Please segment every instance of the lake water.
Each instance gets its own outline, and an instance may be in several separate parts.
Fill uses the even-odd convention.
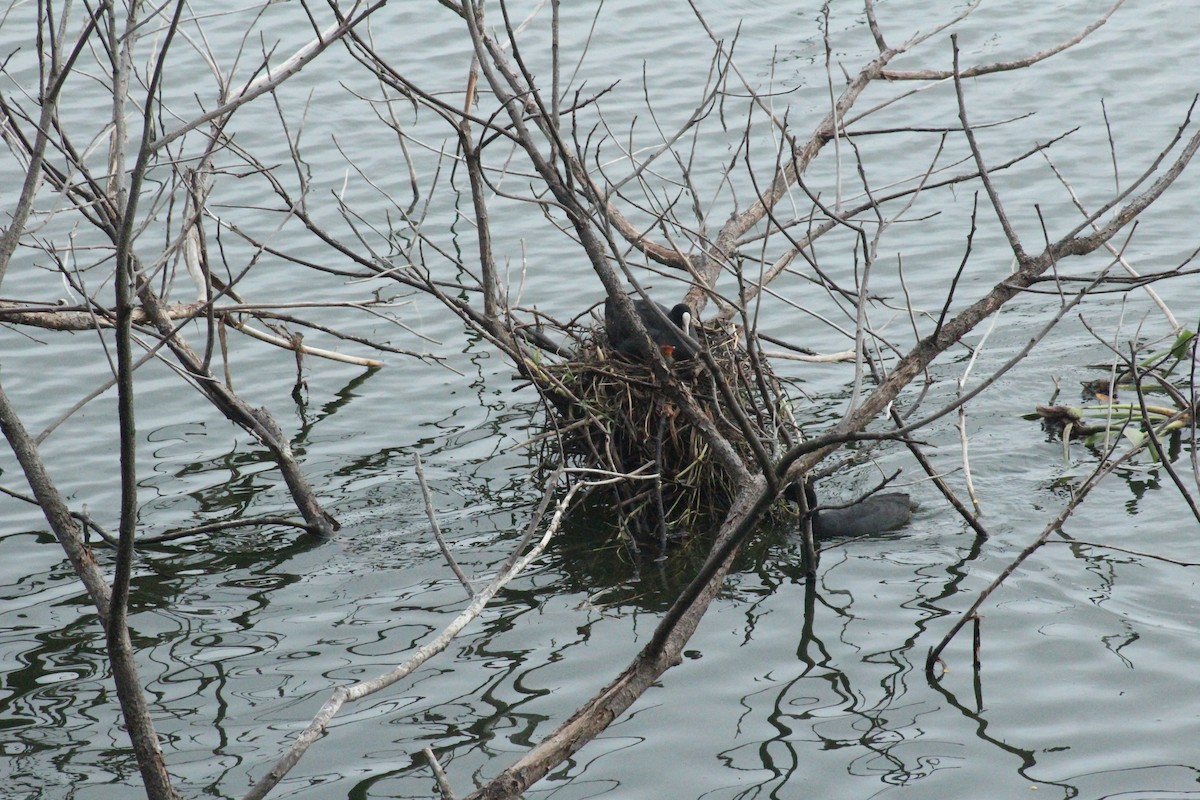
[[[1161,338],[1170,329],[1144,293],[1092,297],[1022,363],[973,403],[968,420],[971,471],[992,538],[978,542],[899,446],[876,454],[922,505],[910,526],[886,537],[842,543],[823,554],[817,579],[805,581],[794,536],[764,531],[702,622],[682,661],[600,737],[529,793],[560,798],[1163,798],[1200,797],[1200,710],[1193,683],[1200,652],[1200,529],[1163,468],[1144,457],[1100,486],[1064,528],[983,605],[981,672],[972,671],[969,629],[945,651],[946,673],[934,684],[922,672],[926,655],[975,598],[1058,513],[1095,461],[1095,452],[1051,438],[1024,416],[1061,381],[1066,402],[1110,355],[1083,324],[1115,343]],[[330,308],[310,315],[343,329],[444,358],[446,367],[394,354],[378,372],[309,359],[305,403],[291,400],[295,363],[288,353],[237,337],[231,362],[236,389],[275,413],[341,533],[325,544],[274,527],[193,538],[141,553],[131,621],[142,674],[171,771],[184,797],[238,797],[269,768],[334,688],[384,671],[437,634],[465,603],[429,531],[412,461],[422,456],[445,534],[465,571],[485,577],[506,557],[538,500],[525,441],[538,406],[529,390],[514,391],[512,369],[433,301],[409,295],[395,314],[425,340],[379,318]],[[620,548],[597,544],[603,515],[576,517],[531,572],[508,587],[447,651],[399,685],[345,709],[272,797],[428,798],[437,792],[420,749],[433,747],[460,796],[508,766],[614,676],[647,641],[681,579],[682,565],[634,565]],[[106,800],[140,794],[93,610],[36,508],[0,498],[1,796]],[[1085,203],[1095,207],[1113,192],[1112,135],[1122,189],[1142,173],[1184,120],[1195,92],[1200,18],[1188,4],[1132,3],[1078,47],[1031,69],[967,82],[973,123],[1015,121],[979,131],[993,164],[1078,126],[1049,156]],[[268,458],[165,367],[152,363],[138,373],[141,522],[146,534],[216,519],[289,511],[288,498]],[[587,94],[620,81],[602,103],[604,121],[619,140],[635,121],[639,147],[654,147],[654,125],[674,131],[701,98],[713,48],[688,5],[620,1],[563,8],[563,49]],[[395,140],[361,96],[378,97],[379,87],[343,50],[332,49],[279,92],[278,104],[308,163],[314,214],[350,240],[334,194],[365,216],[353,221],[367,242],[386,224],[384,191],[407,203],[407,173]],[[804,133],[828,106],[819,3],[699,3],[717,36],[733,38],[741,73]],[[937,315],[964,250],[975,185],[929,193],[882,241],[873,291]],[[41,430],[108,375],[96,336],[1,328],[0,378],[31,431]],[[530,204],[495,202],[496,251],[515,285],[529,264],[523,303],[562,318],[603,297],[582,253]],[[113,394],[95,400],[47,439],[42,452],[69,503],[115,530],[118,498]],[[388,5],[372,26],[377,46],[418,85],[459,90],[470,59],[461,23],[438,3]],[[1095,2],[987,2],[958,30],[964,65],[1011,59],[1066,39],[1102,11]],[[1142,220],[1124,254],[1143,273],[1174,268],[1196,250],[1198,164]],[[1054,237],[1076,224],[1070,198],[1039,156],[996,178],[1028,250],[1040,250],[1039,207]],[[321,243],[284,224],[261,180],[221,176],[213,207],[296,257],[345,268]],[[291,52],[312,33],[301,7],[284,2],[203,21],[209,44],[227,71],[245,28],[256,47]],[[396,289],[384,281],[348,283],[267,258],[242,287],[248,300],[347,300]],[[724,129],[710,119],[697,140],[693,176],[713,232],[734,207],[720,180],[740,138],[746,104],[729,99]],[[805,390],[796,407],[810,434],[838,419],[851,392],[852,366],[780,364]],[[1036,295],[1006,306],[979,353],[974,380],[1007,361],[1058,308],[1055,295]],[[937,133],[856,137],[874,187],[927,169]],[[953,306],[963,308],[1006,274],[1012,258],[982,196],[979,230]],[[865,129],[956,125],[953,86],[941,85],[858,124]],[[763,329],[826,353],[849,346],[836,329],[773,299],[763,305]],[[474,230],[455,218],[448,186],[466,187],[446,163],[426,223],[431,239],[471,264]],[[234,118],[235,141],[272,165],[288,160],[275,106],[261,101]],[[0,61],[17,48],[3,91],[37,86],[29,58],[32,8],[19,5],[0,19]],[[853,75],[873,51],[860,5],[833,4],[833,58]],[[55,300],[64,292],[43,254],[23,250],[4,279],[4,297]],[[889,42],[929,28],[960,7],[895,1],[877,9]],[[446,126],[398,105],[423,181],[431,180]],[[185,109],[194,91],[209,108],[215,93],[203,59],[184,48],[166,91]],[[949,418],[919,434],[936,466],[962,491],[959,434]],[[103,94],[81,95],[63,111],[85,147],[109,108]],[[1196,328],[1200,285],[1193,275],[1159,286],[1181,323]],[[938,360],[926,409],[950,399],[968,357],[959,349]],[[897,69],[947,68],[952,52],[946,32],[894,64]],[[811,282],[780,281],[783,298],[833,318],[839,311]],[[826,492],[844,496],[872,485],[880,471],[864,465],[825,481]],[[544,69],[548,7],[521,40],[534,68]],[[21,174],[10,156],[0,160],[0,208],[11,209]],[[901,344],[911,338],[906,317],[877,308],[871,321]],[[828,148],[809,176],[824,198],[838,191]],[[821,265],[849,284],[854,263],[828,242]],[[858,103],[863,111],[910,87],[881,83]],[[252,249],[225,232],[229,267],[246,266]],[[3,485],[27,490],[9,452],[0,455]],[[940,166],[967,155],[960,136],[950,134]],[[861,186],[847,154],[842,189],[851,198]],[[305,342],[370,355],[311,332]],[[527,194],[529,181],[512,173],[501,188]],[[1063,272],[1082,275],[1103,262],[1063,263]],[[761,170],[774,160],[766,139],[754,156]],[[754,194],[744,176],[734,192],[743,207]],[[655,293],[670,301],[677,288],[659,279]],[[1188,447],[1175,465],[1189,482]]]

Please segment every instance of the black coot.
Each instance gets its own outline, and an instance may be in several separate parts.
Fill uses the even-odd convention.
[[[874,494],[847,508],[819,510],[813,517],[813,531],[816,538],[829,538],[859,536],[894,530],[907,524],[912,517],[913,507],[910,497],[905,493]],[[818,506],[818,498],[811,482],[805,482],[805,493],[810,508]]]
[[[635,299],[633,305],[651,339],[667,357],[681,357],[692,352],[683,334],[690,334],[692,311],[688,305],[681,303],[669,309],[661,304]],[[616,304],[609,299],[605,301],[604,314],[606,332],[610,346],[622,353],[639,358],[648,358],[650,354],[645,351],[642,339],[633,328],[617,312]],[[670,321],[666,323],[652,310],[655,305]]]

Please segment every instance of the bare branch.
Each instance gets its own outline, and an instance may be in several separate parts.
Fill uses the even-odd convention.
[[[335,689],[306,729],[300,733],[292,747],[255,785],[242,800],[262,800],[296,764],[311,745],[323,735],[330,721],[346,703],[360,699],[390,686],[409,675],[431,658],[443,651],[466,626],[480,614],[495,594],[538,558],[559,528],[572,497],[584,484],[577,484],[571,487],[558,505],[539,540],[526,550],[534,531],[542,525],[542,517],[558,487],[557,471],[548,482],[539,506],[532,516],[525,533],[505,563],[490,583],[476,593],[466,608],[433,640],[419,648],[404,662],[388,672],[366,681]]]

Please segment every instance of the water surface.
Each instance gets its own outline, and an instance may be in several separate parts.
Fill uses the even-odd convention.
[[[1198,797],[1193,667],[1200,656],[1193,563],[1200,561],[1200,531],[1162,469],[1146,459],[1106,483],[1067,524],[1064,537],[1039,551],[983,608],[982,672],[973,674],[968,635],[949,647],[941,683],[925,680],[924,656],[986,585],[1055,517],[1096,456],[1078,445],[1069,452],[1021,415],[1049,396],[1057,378],[1068,393],[1110,355],[1073,315],[1031,357],[976,401],[967,420],[973,476],[992,538],[980,543],[939,499],[905,451],[887,447],[877,457],[882,470],[901,468],[922,508],[904,532],[829,549],[814,583],[803,580],[797,542],[784,531],[764,532],[690,641],[683,661],[604,734],[530,793],[564,798],[959,797],[1121,797]],[[482,577],[505,558],[538,498],[524,441],[536,408],[529,391],[512,392],[511,369],[437,306],[417,297],[399,313],[424,341],[369,317],[336,315],[337,324],[445,358],[453,370],[395,355],[381,371],[310,362],[304,405],[293,402],[291,356],[239,340],[231,367],[247,400],[274,410],[343,531],[324,545],[275,528],[186,540],[143,553],[135,583],[133,627],[142,673],[170,768],[185,796],[237,797],[270,766],[334,688],[384,671],[434,636],[465,603],[430,534],[411,463],[422,455],[445,532],[464,570]],[[684,570],[637,563],[602,539],[603,515],[577,519],[530,573],[507,588],[447,651],[401,684],[344,710],[273,797],[431,797],[436,790],[419,750],[434,747],[460,795],[510,765],[619,671],[650,637]],[[35,508],[5,499],[0,544],[2,780],[10,797],[128,798],[139,791],[93,611]],[[1094,206],[1142,172],[1182,122],[1197,86],[1189,70],[1200,23],[1189,9],[1131,3],[1080,47],[1027,71],[967,82],[976,122],[1034,116],[979,132],[995,162],[1078,126],[1050,155],[1083,200]],[[163,367],[151,364],[139,374],[141,522],[148,531],[288,507],[268,459]],[[602,109],[613,131],[651,131],[646,95],[665,131],[683,123],[701,97],[712,45],[686,4],[608,2],[593,29],[594,4],[564,4],[564,51],[589,45],[578,79],[594,90],[619,80]],[[394,142],[357,95],[379,90],[343,51],[333,51],[278,94],[283,113],[304,121],[303,151],[324,222],[345,234],[332,192],[382,220],[382,188],[403,197],[407,179]],[[827,104],[819,5],[701,3],[717,36],[737,39],[738,67],[793,120],[818,119]],[[964,248],[974,189],[931,193],[888,237],[872,287],[936,315]],[[522,302],[567,317],[603,294],[576,246],[526,204],[497,202],[492,226],[515,288],[523,259],[530,272]],[[105,377],[104,361],[86,335],[42,335],[43,344],[3,328],[3,385],[36,431]],[[47,440],[42,451],[70,502],[115,525],[113,396],[105,394]],[[1097,14],[1095,3],[1009,1],[985,4],[959,34],[966,64],[1011,58],[1066,38]],[[385,9],[373,32],[415,80],[450,86],[447,75],[464,75],[471,55],[453,17],[441,7],[406,4]],[[1174,267],[1195,248],[1195,168],[1145,217],[1125,253],[1144,272]],[[1037,207],[1059,233],[1075,220],[1069,196],[1039,158],[996,177],[1029,250],[1040,242]],[[797,411],[816,431],[842,413],[853,375],[848,365],[779,365],[806,390]],[[1089,299],[1083,321],[1115,341],[1162,336],[1166,326],[1143,294]],[[938,135],[856,138],[876,185],[906,178],[930,163]],[[978,358],[977,377],[1004,363],[1055,310],[1054,296],[1006,307]],[[953,307],[960,309],[1006,274],[1012,257],[982,200],[979,231]],[[330,258],[320,243],[283,231],[254,180],[221,180],[220,202],[263,207],[245,223],[304,258]],[[956,125],[952,86],[943,86],[862,123],[870,128]],[[696,190],[711,199],[742,130],[731,100],[729,127],[709,126],[697,144]],[[843,335],[779,301],[763,305],[763,327],[823,352],[847,348]],[[296,298],[362,297],[362,286],[319,283],[285,263],[267,264],[245,290],[262,296],[283,285]],[[238,140],[267,160],[288,157],[272,104],[258,104],[235,119]],[[873,47],[857,7],[836,7],[832,18],[834,60],[854,72]],[[272,4],[257,27],[283,54],[310,36],[294,4]],[[921,434],[935,463],[961,489],[959,436],[950,419]],[[878,14],[891,41],[935,24],[926,3],[882,3]],[[21,254],[5,284],[6,297],[50,291],[32,253]],[[469,254],[474,234],[447,203],[431,207],[427,225]],[[211,20],[212,45],[228,69],[246,14]],[[950,397],[967,356],[960,351],[937,362],[929,407]],[[782,296],[833,319],[838,309],[809,282],[781,282]],[[1183,321],[1195,316],[1200,290],[1191,278],[1172,282],[1166,299]],[[947,68],[951,45],[943,34],[897,68]],[[878,470],[861,466],[826,482],[828,492],[849,494],[874,482]],[[29,41],[19,8],[0,27],[3,54]],[[824,197],[837,194],[839,174],[824,156],[809,178]],[[404,121],[432,149],[445,145],[446,132],[423,117]],[[545,10],[527,33],[531,64],[544,68]],[[853,266],[829,243],[822,263],[850,282]],[[82,129],[104,104],[81,101],[67,111]],[[872,321],[904,338],[907,320],[882,309]],[[10,454],[0,459],[5,486],[25,490]],[[707,220],[715,229],[732,209],[724,195]],[[898,91],[883,85],[866,94],[863,110]],[[967,155],[961,139],[950,136],[944,162]],[[355,150],[361,172],[349,168],[336,144]],[[860,186],[847,169],[840,190],[850,199]],[[417,160],[424,177],[438,166],[427,152]],[[3,161],[0,185],[14,186],[10,159]],[[194,87],[171,84],[183,104]],[[35,78],[14,62],[13,80]],[[1110,134],[1121,170],[1113,179]]]

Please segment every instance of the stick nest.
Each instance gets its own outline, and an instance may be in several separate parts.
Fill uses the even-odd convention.
[[[583,328],[571,332],[579,346],[573,359],[538,366],[527,371],[546,401],[546,435],[541,439],[547,460],[571,464],[631,476],[610,486],[620,528],[632,543],[681,539],[707,529],[724,517],[738,488],[696,427],[680,409],[667,385],[656,377],[651,363],[633,359],[611,348],[602,330]],[[706,355],[671,362],[672,377],[749,466],[754,459],[747,428],[769,455],[801,438],[783,389],[764,358],[754,358],[740,343],[737,331],[699,324],[692,331]],[[786,514],[786,504],[777,504],[776,514]]]

